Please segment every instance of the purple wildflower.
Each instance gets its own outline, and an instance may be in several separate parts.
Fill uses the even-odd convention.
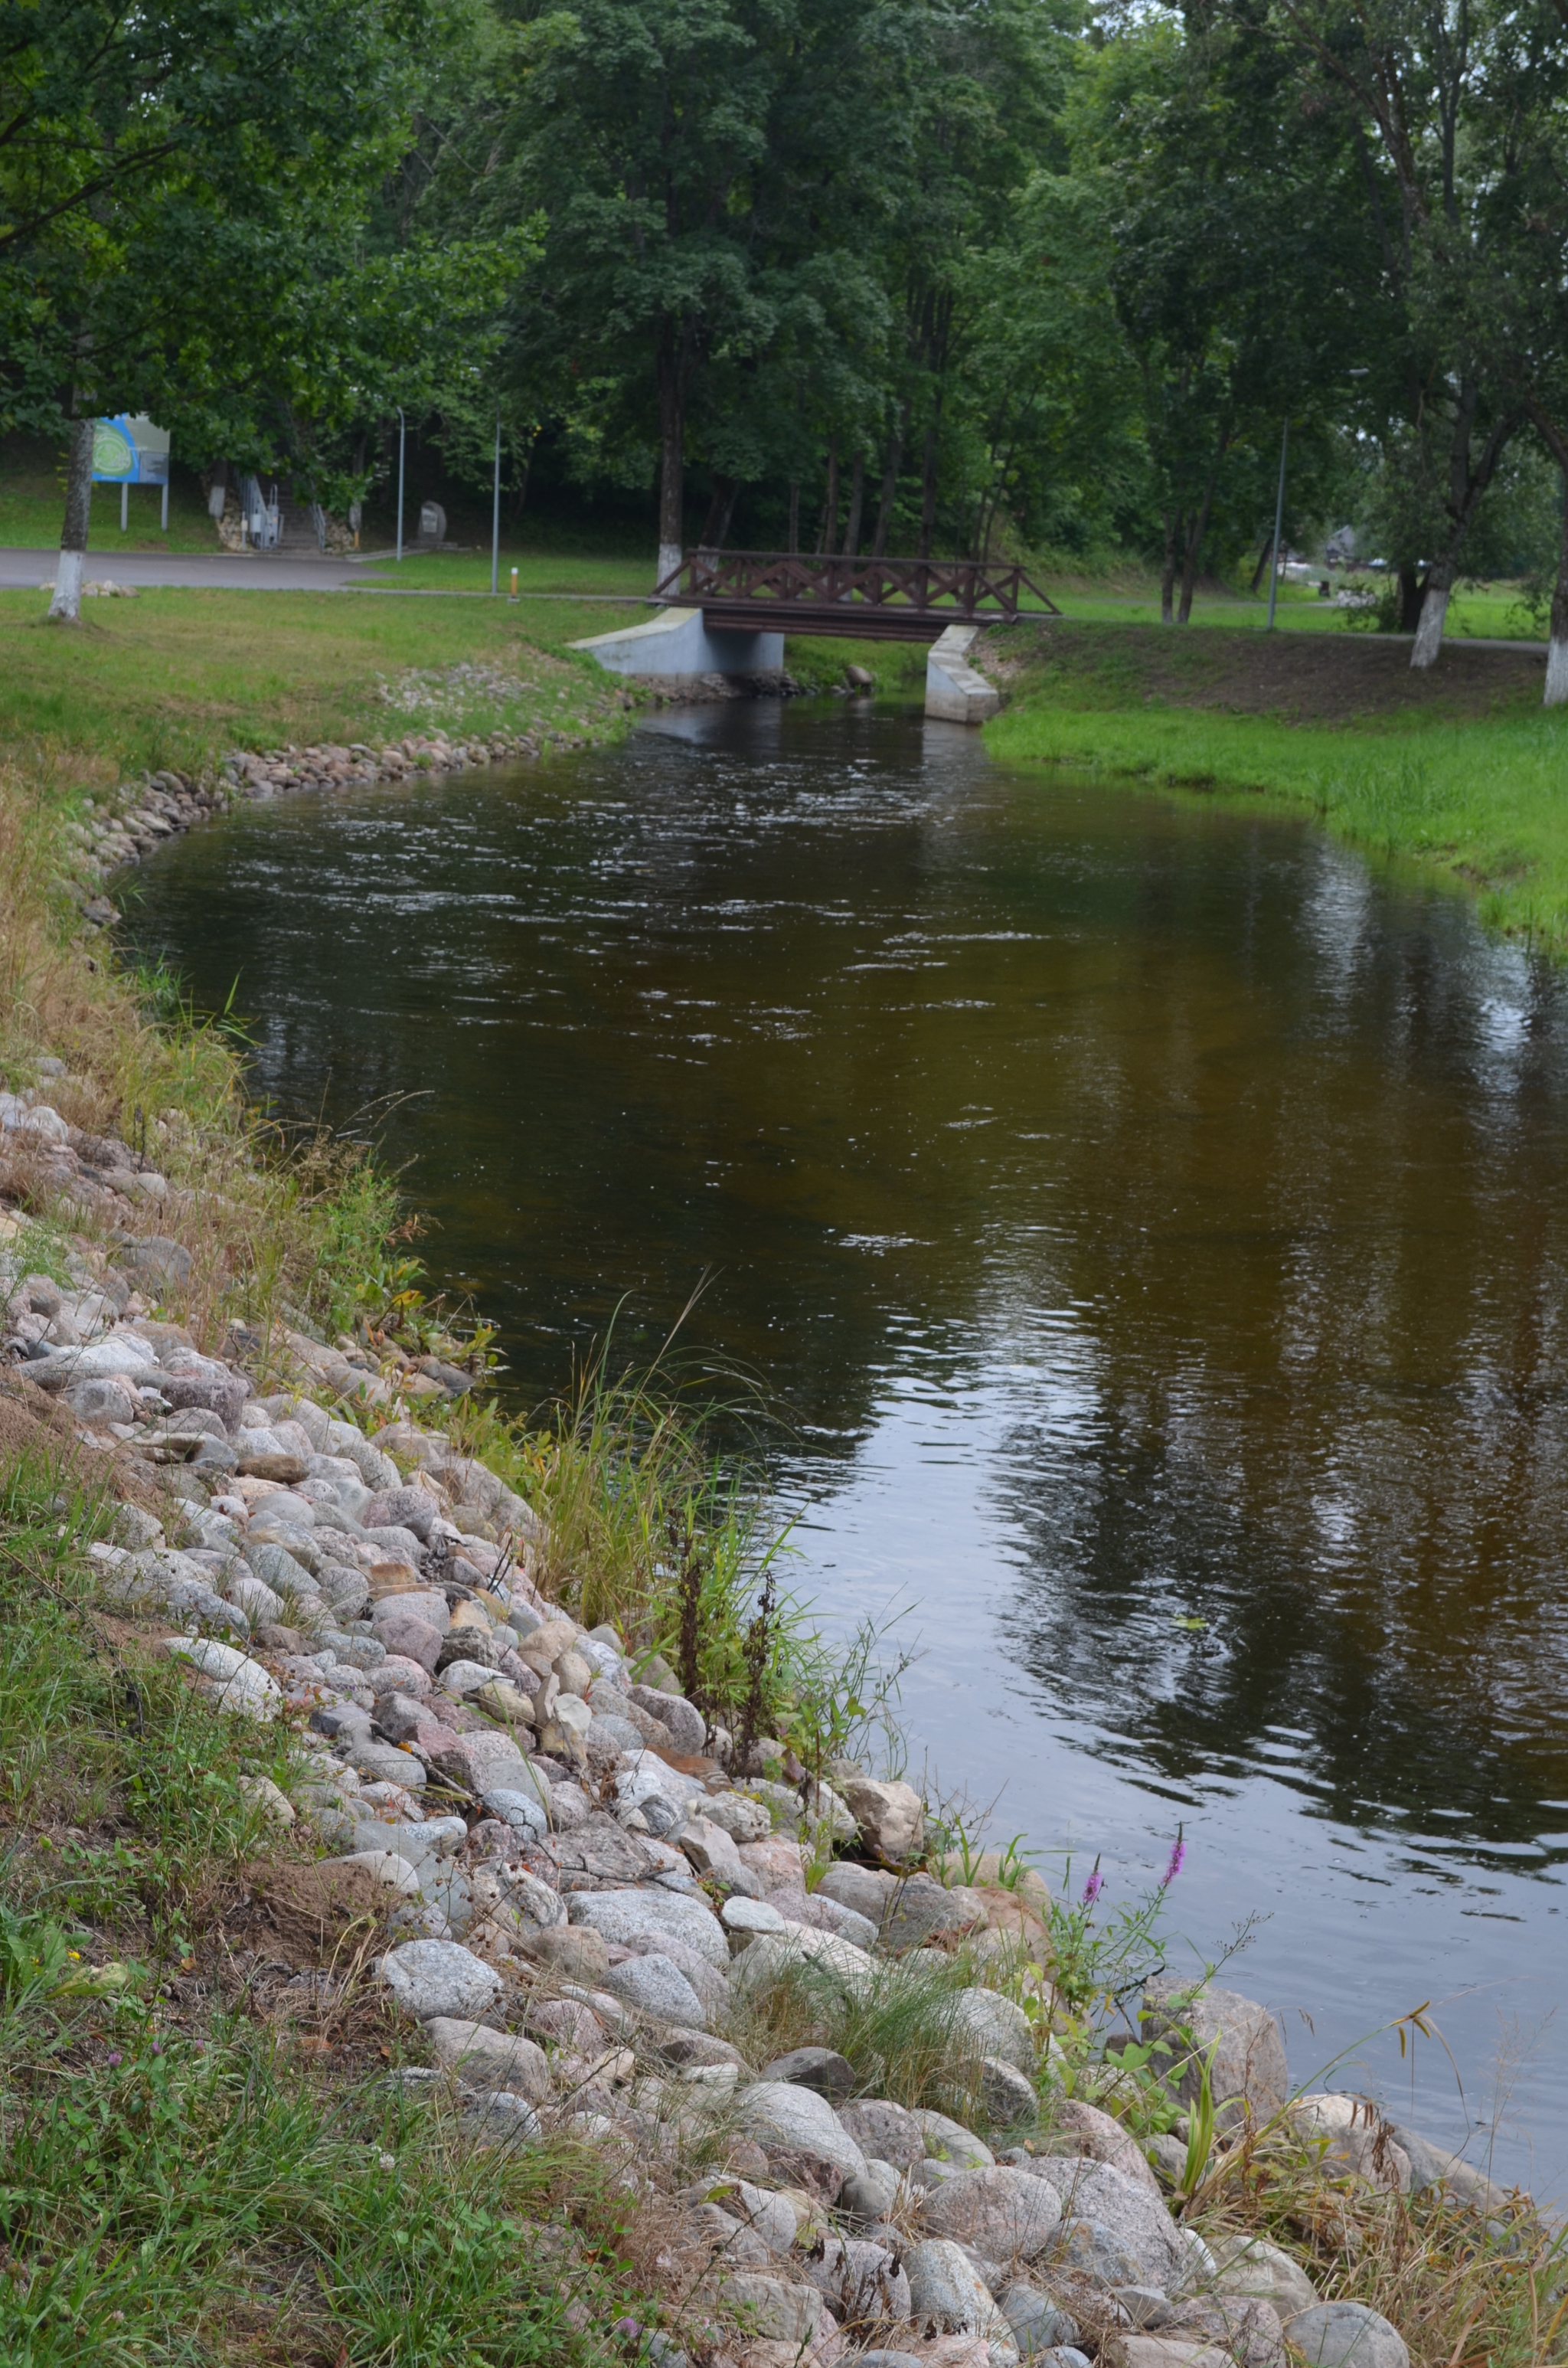
[[[1181,1873],[1185,1861],[1185,1844],[1183,1837],[1184,1827],[1178,1823],[1177,1837],[1173,1848],[1168,1864],[1161,1883],[1161,1889],[1166,1889]]]
[[[107,2066],[110,2068],[116,2068],[120,2065],[123,2059],[120,2051],[111,2051],[106,2058]]]
[[[1085,1907],[1091,1907],[1097,1899],[1104,1886],[1104,1879],[1100,1872],[1100,1861],[1098,1856],[1085,1884],[1081,1904]]]
[[[161,2056],[164,2051],[162,2041],[153,2041],[150,2053],[155,2057]]]

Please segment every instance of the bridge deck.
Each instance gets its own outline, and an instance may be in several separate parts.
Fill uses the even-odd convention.
[[[657,586],[655,597],[678,605],[700,608],[710,629],[766,631],[869,639],[934,641],[952,624],[1010,622],[1020,614],[1025,594],[1040,604],[1038,613],[1062,613],[1022,568],[976,561],[868,560],[793,553],[692,552]]]

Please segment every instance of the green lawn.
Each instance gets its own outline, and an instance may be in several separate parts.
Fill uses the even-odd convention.
[[[593,595],[647,599],[653,591],[654,560],[600,556],[575,556],[525,551],[502,539],[501,592],[509,593],[511,570],[517,569],[520,593],[550,595]],[[358,571],[367,584],[388,588],[489,594],[492,561],[487,548],[482,552],[460,552],[421,553],[407,552],[401,563],[385,556],[375,556]]]
[[[120,488],[106,484],[94,484],[88,549],[94,561],[111,561],[115,553],[162,552],[215,552],[221,547],[196,480],[177,471],[170,490],[170,524],[166,535],[159,529],[161,490],[151,486],[129,488],[129,531],[120,533]],[[63,483],[53,469],[42,467],[23,473],[9,468],[0,477],[0,547],[37,548],[40,557],[40,580],[51,572],[63,521]]]
[[[1452,637],[1545,641],[1545,618],[1536,619],[1525,609],[1517,586],[1501,584],[1461,589],[1450,601],[1446,631]],[[1063,614],[1074,622],[1160,623],[1158,590],[1146,595],[1097,596],[1094,591],[1072,589],[1056,596]],[[1277,606],[1277,630],[1341,632],[1367,631],[1346,611],[1320,599],[1309,587],[1294,585],[1281,586]],[[1190,627],[1266,628],[1267,606],[1267,590],[1256,599],[1243,593],[1201,593],[1195,598]]]
[[[173,589],[85,605],[80,630],[47,626],[38,593],[0,592],[0,744],[28,758],[62,788],[85,787],[127,769],[197,765],[229,746],[390,738],[427,724],[603,734],[619,726],[620,689],[565,645],[605,628],[604,608],[566,602],[503,603],[352,598],[338,593],[268,593]],[[381,681],[405,681],[416,672],[435,709],[390,708],[380,695]],[[480,660],[516,690],[448,684],[447,668]]]

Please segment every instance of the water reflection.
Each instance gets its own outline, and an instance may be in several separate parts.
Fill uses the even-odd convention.
[[[1010,1813],[1042,1845],[1114,1839],[1131,1859],[1179,1813],[1208,1821],[1190,1894],[1214,1929],[1277,1885],[1277,1916],[1254,1959],[1337,2035],[1453,1980],[1528,1973],[1531,2017],[1555,1994],[1551,1928],[1568,1816],[1562,1563],[1565,1014],[1554,974],[1481,936],[1460,901],[1394,884],[1301,826],[993,768],[971,734],[885,714],[764,705],[673,719],[619,750],[538,774],[259,809],[171,850],[150,868],[136,934],[175,957],[202,999],[259,1013],[259,1078],[284,1107],[348,1112],[395,1096],[387,1144],[440,1223],[433,1261],[502,1318],[520,1399],[537,1401],[629,1292],[651,1338],[708,1268],[700,1340],[764,1374],[794,1411],[780,1470],[806,1506],[805,1564],[844,1610],[911,1596],[934,1650],[910,1682],[915,1725],[949,1771],[1008,1779]],[[1561,2135],[1561,2065],[1534,2081]],[[1465,1918],[1519,1918],[1494,1949]]]

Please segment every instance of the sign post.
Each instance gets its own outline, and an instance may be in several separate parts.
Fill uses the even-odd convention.
[[[129,530],[129,487],[133,484],[156,484],[162,488],[161,531],[167,533],[170,435],[143,416],[120,416],[94,421],[93,480],[119,484],[121,489],[120,531]]]

